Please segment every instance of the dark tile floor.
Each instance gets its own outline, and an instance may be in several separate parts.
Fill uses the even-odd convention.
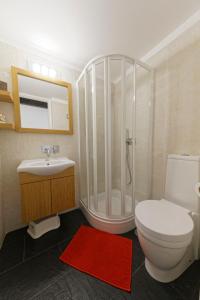
[[[88,224],[80,210],[76,210],[61,216],[61,227],[48,233],[39,239],[35,240],[31,239],[26,233],[26,229],[22,229],[9,233],[6,237],[2,248],[0,251],[0,299],[10,300],[29,300],[27,299],[48,300],[54,299],[63,300],[126,300],[197,300],[200,283],[200,261],[196,262],[177,280],[169,284],[162,284],[157,282],[149,276],[145,269],[144,262],[144,256],[141,250],[138,240],[133,231],[127,233],[123,235],[133,240],[134,247],[133,252],[132,289],[131,293],[125,292],[113,287],[60,262],[58,258],[73,236],[81,224]]]

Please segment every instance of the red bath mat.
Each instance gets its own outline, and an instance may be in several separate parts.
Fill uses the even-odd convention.
[[[131,291],[131,280],[132,258],[132,241],[126,238],[116,235],[108,233],[86,226],[81,226],[73,238],[60,257],[60,260],[83,272],[91,275],[109,284],[126,291]]]

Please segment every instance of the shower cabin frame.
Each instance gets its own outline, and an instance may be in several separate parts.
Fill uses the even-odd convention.
[[[81,189],[80,177],[82,173],[81,156],[81,151],[80,106],[79,84],[82,79],[84,80],[85,94],[84,94],[86,138],[86,167],[87,189],[87,205],[80,199],[80,206],[89,222],[96,228],[113,233],[122,233],[132,229],[135,227],[134,217],[135,203],[135,171],[136,120],[136,87],[136,64],[143,68],[151,74],[151,93],[150,98],[149,139],[148,143],[149,147],[150,157],[148,164],[149,180],[149,186],[151,188],[152,156],[153,107],[154,83],[154,70],[144,63],[130,57],[119,54],[111,54],[109,55],[99,56],[89,61],[81,73],[76,83],[78,110],[78,117],[79,171],[79,193],[81,199]],[[110,63],[112,59],[121,61],[121,96],[120,103],[121,111],[120,115],[121,129],[121,187],[121,216],[114,216],[111,214],[112,184],[112,173],[111,134],[111,121],[109,121],[109,116],[111,116],[111,88],[110,67]],[[106,202],[105,217],[98,213],[98,204],[97,197],[98,193],[97,188],[97,133],[96,104],[96,72],[95,63],[103,63],[104,75],[104,111],[105,157],[105,194]],[[125,64],[127,61],[133,68],[133,88],[132,111],[132,140],[133,144],[132,149],[132,181],[132,194],[131,211],[132,213],[127,215],[125,211],[125,199],[126,177],[124,164],[126,164],[126,139],[125,116],[125,107],[124,103],[125,95],[125,79],[126,73]],[[94,208],[92,211],[90,204],[91,199],[90,194],[89,154],[88,114],[88,79],[87,72],[90,68],[92,76],[92,96],[93,112],[92,116],[93,136],[93,182]],[[151,196],[151,191],[149,193]]]

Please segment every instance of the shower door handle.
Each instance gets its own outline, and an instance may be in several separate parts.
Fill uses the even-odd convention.
[[[126,138],[126,142],[128,146],[132,145],[133,143],[133,139],[131,138]]]

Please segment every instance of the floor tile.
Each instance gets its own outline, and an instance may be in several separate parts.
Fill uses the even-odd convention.
[[[5,237],[3,245],[0,251],[0,274],[12,268],[22,262],[24,254],[24,238],[26,230],[27,229],[21,229],[11,232]]]
[[[25,300],[29,299],[40,292],[45,288],[49,286],[53,283],[57,281],[60,275],[59,274],[62,270],[62,265],[58,258],[60,253],[58,249],[54,248],[49,251],[42,254],[32,259],[28,260],[14,269],[6,273],[0,277],[0,300],[7,300]]]
[[[133,300],[186,300],[186,299],[181,296],[172,286],[171,284],[163,284],[158,282],[152,278],[150,276],[147,272],[144,265],[138,270],[133,277],[132,289],[131,298]],[[187,300],[191,300],[193,299],[188,298]]]
[[[176,280],[172,283],[172,285],[181,295],[187,299],[191,299],[193,300],[197,299],[199,300],[199,298],[195,296],[196,293],[197,295],[200,289],[200,261],[196,261]]]
[[[51,285],[49,286],[37,295],[33,297],[33,300],[55,300],[53,299],[60,300],[72,300],[70,290],[66,281],[65,278],[61,277],[61,278]]]
[[[199,300],[200,298],[200,285],[197,289],[196,287],[192,295],[192,298],[190,299],[195,300]]]
[[[134,233],[134,230],[131,231],[122,235],[123,236],[128,238],[132,240],[133,242],[133,273],[135,273],[138,269],[144,262],[144,260],[145,258],[138,239]]]
[[[73,300],[108,300],[106,299],[113,300],[120,300],[131,299],[128,297],[130,297],[129,293],[127,293],[121,290],[103,282],[93,277],[83,273],[75,269],[71,268],[70,272],[67,273],[63,272],[62,275],[65,279],[70,290],[70,294]]]
[[[85,217],[80,209],[77,209],[65,214],[62,214],[61,217],[61,221],[63,226],[66,230],[66,232],[67,236],[71,238],[76,232],[81,225],[89,225],[89,224]]]
[[[35,256],[41,253],[63,241],[67,238],[67,236],[65,228],[64,229],[63,226],[59,228],[51,231],[47,233],[41,237],[37,239],[32,239],[27,233],[25,240],[25,259],[27,259]]]

